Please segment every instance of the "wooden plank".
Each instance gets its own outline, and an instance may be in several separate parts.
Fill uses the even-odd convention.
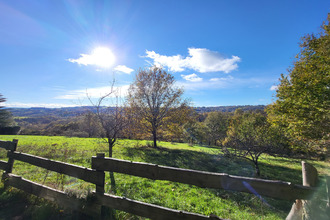
[[[83,199],[79,199],[75,197],[69,196],[65,193],[61,191],[30,181],[23,178],[19,176],[12,174],[6,174],[6,183],[11,186],[42,198],[44,198],[50,201],[55,202],[61,207],[69,208],[75,210],[79,210],[79,211],[92,216],[99,215],[100,211],[100,206],[94,204],[90,204],[86,205],[86,203]]]
[[[212,215],[210,217],[198,214],[175,210],[155,205],[129,199],[123,197],[113,196],[114,195],[95,193],[93,196],[95,197],[92,200],[93,204],[89,203],[87,204],[82,200],[74,197],[70,197],[65,193],[61,191],[27,180],[19,176],[12,174],[7,174],[6,180],[9,185],[29,193],[48,200],[58,203],[60,207],[65,207],[81,211],[94,216],[99,215],[100,211],[100,206],[102,205],[120,210],[141,216],[150,218],[155,219],[174,219],[172,220],[181,219],[179,220],[186,219],[196,220],[211,219],[221,219],[216,216]]]
[[[327,205],[326,207],[328,212],[330,213],[330,176],[326,176],[325,179],[326,177],[326,185],[327,199]]]
[[[269,180],[236,176],[230,175],[223,173],[215,173],[200,171],[177,168],[162,166],[151,164],[127,161],[111,158],[102,158],[92,157],[92,169],[116,172],[157,180],[165,180],[194,185],[205,188],[212,188],[230,190],[250,193],[259,196],[266,196],[286,200],[291,200],[308,198],[310,194],[314,192],[315,188],[298,185],[295,185],[288,182]]]
[[[8,168],[8,163],[4,161],[0,160],[0,169],[3,170],[7,170]]]
[[[2,148],[8,150],[12,150],[12,151],[16,149],[16,144],[18,144],[12,141],[6,141],[0,140],[0,148]]]
[[[12,158],[8,158],[8,163],[7,168],[5,172],[6,173],[11,173],[13,168],[14,163],[14,159]],[[12,152],[16,151],[17,146],[18,142],[17,138],[16,140],[15,138],[12,142],[14,145],[15,146],[8,151],[8,152]]]
[[[206,216],[194,213],[176,210],[156,205],[142,202],[122,197],[107,194],[103,194],[95,193],[96,199],[95,201],[97,204],[107,206],[112,208],[130,213],[144,217],[163,220],[163,219],[180,220],[186,219],[193,220],[218,219],[222,219],[214,215],[210,216]]]
[[[103,180],[103,185],[96,185],[96,192],[99,193],[104,193],[104,182]],[[97,156],[99,158],[104,158],[105,156],[105,154],[103,153],[98,153]],[[102,174],[104,177],[105,175],[104,171],[100,170],[96,170],[96,172],[98,172]]]
[[[91,169],[75,165],[53,160],[48,159],[36,156],[18,152],[8,152],[7,155],[9,158],[13,158],[13,159],[22,161],[27,163],[53,171],[64,174],[84,180],[93,183],[97,185],[104,185],[104,173],[101,173]]]

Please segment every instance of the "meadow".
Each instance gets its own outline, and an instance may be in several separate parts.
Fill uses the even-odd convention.
[[[262,202],[257,196],[245,193],[211,189],[205,189],[185,184],[153,180],[115,173],[116,185],[116,195],[175,209],[198,213],[206,215],[214,214],[222,218],[235,219],[282,219],[286,217],[294,201],[288,201],[265,198]],[[254,177],[254,166],[247,161],[238,159],[228,159],[222,155],[220,149],[196,145],[192,146],[182,143],[159,142],[160,147],[156,148],[151,147],[151,143],[147,141],[135,140],[119,140],[115,145],[113,153],[114,158],[151,163],[168,166],[229,174],[250,177]],[[91,168],[91,157],[103,152],[107,156],[107,145],[102,139],[92,138],[73,138],[58,136],[8,136],[0,135],[0,140],[6,140],[19,139],[17,151]],[[18,216],[35,219],[46,219],[71,218],[73,214],[60,209],[53,204],[11,188],[5,190],[2,183],[0,189],[0,219],[6,219]],[[75,178],[42,169],[19,161],[15,161],[13,173],[33,181],[82,197],[86,196],[89,192],[94,190],[95,186]],[[301,160],[281,157],[274,157],[265,155],[260,160],[261,179],[281,180],[298,184],[302,184],[301,167]],[[329,174],[330,163],[323,161],[307,161],[317,168],[320,176],[321,184],[325,182],[323,176]],[[127,213],[116,211],[117,219],[143,219]],[[109,174],[106,173],[106,181],[105,192],[113,193],[110,182]],[[315,195],[315,199],[325,200],[324,187]],[[6,160],[6,151],[0,149],[0,160]],[[325,206],[325,201],[319,206]]]

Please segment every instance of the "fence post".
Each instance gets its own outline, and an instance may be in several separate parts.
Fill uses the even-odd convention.
[[[326,211],[328,215],[329,217],[330,215],[330,176],[326,176],[326,184],[327,198],[327,202]]]
[[[101,185],[96,185],[96,193],[104,194],[102,193],[106,192],[104,190],[105,183],[104,185],[105,181],[105,175],[104,171],[100,170],[95,170],[98,172],[103,174],[103,184]],[[103,153],[97,153],[97,158],[104,158],[105,156],[105,154]]]
[[[104,194],[105,190],[104,191],[105,183],[105,172],[101,170],[97,170],[95,171],[99,172],[103,174],[103,184],[101,185],[96,185],[96,193],[103,194]],[[103,206],[101,206],[100,220],[101,219],[106,219],[107,213],[107,207]],[[97,158],[104,158],[105,156],[105,154],[103,153],[97,153]],[[93,165],[92,166],[93,168]]]
[[[318,179],[318,174],[316,168],[309,164],[303,161],[302,162],[303,181],[303,185],[305,186],[314,187],[317,185]],[[314,219],[313,217],[315,214],[313,211],[312,202],[307,200],[304,200],[302,201],[303,205],[303,217],[305,220]]]
[[[9,158],[8,160],[8,164],[7,168],[5,172],[7,175],[7,173],[11,173],[13,168],[14,163],[14,159],[13,158]],[[16,151],[17,147],[18,141],[17,139],[13,139],[13,141],[15,144],[14,149],[10,150],[12,152]]]
[[[297,199],[293,205],[291,210],[286,219],[287,220],[297,220],[304,219],[309,220],[307,219],[312,219],[312,215],[311,210],[312,212],[311,202],[307,200],[301,200]],[[302,166],[302,170],[303,186],[307,186],[312,187],[316,186],[318,178],[318,176],[316,168],[309,164],[304,161],[301,162]]]

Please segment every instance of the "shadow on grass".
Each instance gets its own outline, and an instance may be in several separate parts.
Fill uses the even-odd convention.
[[[249,177],[254,177],[255,170],[253,164],[247,160],[241,159],[226,158],[220,154],[217,155],[209,153],[186,150],[176,150],[165,148],[156,148],[141,146],[140,147],[126,148],[122,152],[126,159],[134,160],[134,158],[139,158],[143,161],[150,163],[167,166],[204,171],[222,173],[233,175]],[[301,170],[281,166],[281,161],[276,162],[276,157],[270,164],[260,162],[261,176],[260,178],[266,179],[287,181],[297,184],[301,184]],[[210,189],[215,195],[227,199],[234,201],[238,204],[242,204],[249,207],[255,211],[260,212],[256,209],[255,204],[250,204],[254,196],[244,193],[240,193],[222,190],[218,190]],[[293,202],[277,200],[269,198],[266,198],[269,207],[276,210],[284,213],[288,213]]]
[[[122,148],[122,153],[126,159],[134,161],[135,158],[139,158],[143,161],[149,163],[167,166],[189,169],[205,171],[211,172],[226,173],[239,176],[254,177],[255,172],[254,165],[250,162],[244,159],[227,158],[220,154],[214,154],[205,152],[201,152],[179,149],[171,149],[159,147],[157,148],[143,146],[139,147]],[[272,160],[272,164],[260,162],[261,176],[260,178],[286,181],[296,183],[301,182],[301,170],[281,166],[281,159],[277,160],[276,158]],[[283,180],[279,178],[283,176]]]
[[[28,219],[41,220],[76,219],[93,219],[87,216],[80,213],[69,210],[62,210],[56,205],[43,199],[38,198],[11,187],[4,188],[3,184],[0,184],[0,220],[13,219]]]

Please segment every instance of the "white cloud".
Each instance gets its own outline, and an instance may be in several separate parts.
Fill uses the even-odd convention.
[[[112,92],[113,93],[109,96],[112,97],[117,97],[115,96],[123,97],[127,95],[128,93],[129,85],[126,85],[118,87],[113,87],[111,91],[111,86],[93,88],[89,88],[84,90],[73,90],[69,91],[64,95],[58,96],[54,98],[57,99],[62,99],[73,100],[84,99],[88,97],[91,98],[99,98],[103,96]]]
[[[181,75],[181,77],[188,81],[195,82],[201,82],[203,80],[200,76],[199,78],[194,72],[193,74],[187,75]]]
[[[131,74],[134,70],[124,65],[119,65],[115,67],[114,70],[128,74]]]
[[[232,76],[227,76],[229,77],[221,78],[212,78],[208,81],[213,82],[226,81],[234,79]]]
[[[179,81],[176,83],[178,87],[182,87],[187,91],[196,91],[211,90],[224,89],[245,88],[254,88],[259,86],[263,86],[266,84],[273,83],[275,79],[269,78],[236,78],[230,75],[228,75],[228,76],[220,78],[212,78],[208,80],[202,80],[204,81],[198,83],[194,83],[189,81]]]
[[[184,87],[185,90],[190,91],[198,91],[206,89],[217,89],[228,88],[237,86],[237,84],[241,84],[242,83],[241,80],[237,79],[235,79],[231,76],[227,76],[229,77],[221,78],[213,78],[207,81],[202,81],[198,83],[192,83],[191,81],[177,82],[177,86],[180,87]]]
[[[188,65],[186,63],[187,61],[180,55],[170,56],[166,56],[158,54],[153,51],[150,51],[146,50],[147,57],[153,59],[156,66],[167,66],[171,71],[176,72],[181,72],[185,70],[184,68]]]
[[[201,73],[210,72],[223,72],[228,73],[238,68],[237,64],[241,59],[237,56],[233,56],[230,58],[226,58],[217,52],[215,51],[211,51],[205,48],[188,48],[189,56],[185,57],[180,55],[168,56],[158,54],[155,52],[146,50],[146,56],[154,61],[154,65],[159,66],[164,66],[168,67],[170,71],[177,72],[181,72],[188,68],[197,71]]]
[[[81,65],[94,65],[103,68],[108,68],[112,66],[115,60],[115,56],[114,55],[110,49],[105,47],[97,47],[99,48],[95,48],[91,53],[92,54],[80,54],[80,58],[76,59],[69,58],[68,61],[73,63],[77,63]]]
[[[58,103],[26,103],[16,102],[12,102],[10,103],[4,103],[5,106],[9,108],[30,108],[35,107],[50,108],[54,108],[71,107],[76,107],[79,105],[73,105]]]
[[[271,86],[270,90],[272,91],[276,91],[278,88],[278,86],[274,85],[272,86]]]

